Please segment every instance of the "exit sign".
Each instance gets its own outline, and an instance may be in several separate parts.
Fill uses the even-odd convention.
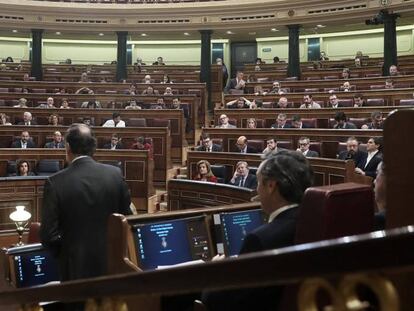
[[[270,47],[268,48],[262,48],[262,52],[271,52],[272,50]]]

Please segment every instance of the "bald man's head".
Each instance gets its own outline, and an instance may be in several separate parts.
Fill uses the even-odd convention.
[[[237,139],[236,146],[240,149],[238,150],[242,150],[246,147],[247,143],[247,138],[245,136],[241,136]]]
[[[71,153],[77,156],[84,155],[91,156],[94,154],[96,147],[96,140],[93,135],[92,131],[87,125],[83,124],[74,124],[67,129],[66,137],[66,141],[70,148]]]

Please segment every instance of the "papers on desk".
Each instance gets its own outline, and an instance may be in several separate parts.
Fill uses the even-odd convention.
[[[159,266],[158,265],[157,270],[161,270],[170,268],[186,266],[194,265],[199,264],[203,264],[204,262],[204,261],[200,259],[198,260],[189,261],[173,265],[167,265]]]

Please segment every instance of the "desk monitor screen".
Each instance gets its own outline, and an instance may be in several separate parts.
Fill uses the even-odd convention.
[[[221,213],[218,215],[214,215],[214,221],[215,225],[219,225],[222,238],[222,243],[217,242],[217,249],[218,253],[223,253],[227,256],[231,256],[238,255],[239,253],[245,236],[252,231],[264,223],[264,216],[261,209],[250,210],[227,213]]]
[[[59,281],[58,265],[57,261],[48,250],[44,249],[41,244],[33,244],[25,246],[10,248],[6,254],[9,255],[11,276],[17,288],[26,287],[44,284],[54,281]]]
[[[136,254],[139,267],[145,270],[155,269],[160,266],[167,266],[197,260],[207,260],[211,259],[211,240],[205,216],[195,217],[165,221],[137,224],[133,227],[136,246]]]

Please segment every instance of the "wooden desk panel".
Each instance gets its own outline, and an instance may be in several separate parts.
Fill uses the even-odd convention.
[[[215,183],[210,183],[198,181],[175,179],[171,179],[168,183],[168,210],[176,210],[223,205],[237,204],[239,203],[250,202],[251,198],[256,194],[256,191],[250,189],[238,187],[230,185]]]
[[[170,152],[170,138],[168,128],[102,128],[98,128],[93,128],[96,137],[98,141],[98,147],[102,147],[104,143],[109,142],[112,133],[117,133],[123,140],[124,144],[128,145],[133,142],[136,137],[140,136],[147,137],[151,137],[153,141],[153,155],[155,166],[153,174],[155,183],[159,185],[164,185],[167,177],[167,170],[172,167]],[[68,127],[29,126],[31,127],[20,126],[7,127],[0,127],[0,144],[3,148],[1,149],[0,156],[3,154],[10,154],[10,157],[19,150],[15,149],[6,149],[3,147],[9,147],[11,142],[15,137],[19,137],[22,130],[28,130],[34,142],[39,146],[44,146],[44,144],[52,139],[54,131],[59,130],[64,134]],[[138,152],[138,150],[117,150],[112,152],[115,157],[118,153],[120,157],[125,152]],[[49,154],[49,152],[63,152],[63,151],[52,149],[37,149],[44,150],[45,154]]]

